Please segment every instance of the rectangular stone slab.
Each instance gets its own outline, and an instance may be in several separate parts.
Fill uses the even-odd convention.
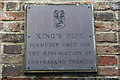
[[[94,24],[93,17],[93,13],[92,6],[90,5],[45,5],[41,6],[27,6],[26,18],[25,37],[25,52],[26,56],[25,63],[25,69],[28,71],[32,71],[51,70],[60,70],[65,71],[69,70],[82,71],[95,71],[96,69],[96,62],[95,43]]]

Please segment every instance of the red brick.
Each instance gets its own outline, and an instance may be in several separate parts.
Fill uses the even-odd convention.
[[[6,10],[9,11],[19,11],[21,9],[19,3],[13,2],[10,2],[6,3]]]
[[[2,41],[5,42],[14,42],[15,43],[20,42],[24,42],[24,35],[22,34],[3,34],[2,37]]]
[[[94,15],[96,21],[113,21],[114,20],[114,16],[112,12],[96,12]]]
[[[5,79],[4,77],[0,80],[33,80],[29,78],[25,78],[21,77],[22,78],[18,77],[9,77]]]
[[[118,31],[118,26],[117,28],[118,24],[118,23],[113,22],[109,23],[101,22],[95,22],[95,30],[98,31]]]
[[[20,54],[22,50],[22,46],[20,45],[4,45],[4,50],[3,50],[5,54]]]
[[[2,72],[2,76],[18,76],[22,75],[22,66],[18,65],[14,66],[3,66]]]
[[[16,32],[20,31],[21,23],[14,23],[8,22],[10,23],[3,23],[3,30],[7,32]]]
[[[100,45],[96,47],[96,50],[97,54],[115,54],[119,52],[120,52],[120,45]]]
[[[0,20],[24,20],[24,12],[1,12]]]
[[[96,34],[96,41],[101,42],[117,42],[117,37],[116,33],[98,33],[100,34]]]
[[[119,3],[120,2],[97,2],[96,4],[95,2],[94,9],[97,10],[120,10]]]
[[[98,56],[98,64],[99,66],[112,65],[117,65],[117,60],[116,56]]]
[[[0,11],[3,10],[4,4],[3,2],[0,2]]]
[[[118,75],[118,69],[117,69],[114,67],[110,68],[106,67],[98,67],[98,75],[111,76],[115,75],[113,76]]]

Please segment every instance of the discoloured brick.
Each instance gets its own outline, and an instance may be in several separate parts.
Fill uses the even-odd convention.
[[[4,23],[0,23],[0,32],[2,30],[3,24]]]
[[[96,49],[98,50],[96,50],[97,54],[116,54],[117,52],[117,55],[119,51],[120,53],[120,45],[99,45],[99,47],[98,45]]]
[[[116,17],[115,15],[116,19],[116,20],[120,21],[120,11],[118,12],[116,12]]]
[[[24,20],[24,12],[1,12],[0,20]]]
[[[118,12],[115,12],[115,20],[120,21],[120,11],[116,11]]]
[[[94,9],[97,10],[120,10],[119,3],[120,2],[97,2],[96,4],[95,2]]]
[[[119,62],[118,60],[119,65],[118,63],[118,70],[119,68],[118,72],[120,77],[120,54],[118,57]]]
[[[95,16],[95,20],[98,21],[113,21],[114,19],[113,13],[111,12],[104,12],[106,13],[100,12],[96,12],[94,16]]]
[[[117,37],[116,33],[98,33],[100,34],[96,34],[96,41],[101,42],[117,42]]]
[[[102,66],[109,65],[117,65],[117,60],[116,56],[98,56],[98,65]]]
[[[21,23],[14,23],[8,22],[10,23],[4,23],[3,26],[3,31],[8,32],[16,32],[20,31]]]
[[[116,22],[106,22],[108,23],[104,22],[95,22],[95,30],[98,31],[118,31],[118,23]]]
[[[3,13],[4,12],[0,11],[0,20],[3,20],[4,16],[3,18]]]
[[[21,30],[24,30],[24,23],[22,23]]]
[[[98,75],[111,76],[119,75],[118,74],[118,69],[117,69],[114,67],[111,68],[107,67],[98,67]]]
[[[2,76],[18,76],[22,74],[22,67],[19,65],[15,65],[17,66],[3,66],[3,70],[2,68],[3,72],[2,70]]]
[[[118,40],[120,44],[120,23],[119,21],[118,28],[118,32],[119,30],[118,35]]]
[[[23,57],[22,55],[3,55],[2,58],[2,63],[5,64],[23,64],[23,60],[24,62]]]
[[[4,53],[7,54],[20,54],[22,50],[22,46],[20,45],[4,45]]]
[[[13,43],[20,42],[24,42],[24,35],[22,34],[3,34],[2,37],[2,41],[5,42],[15,42]]]
[[[19,3],[13,2],[9,2],[7,3],[6,4],[6,10],[9,11],[19,11],[20,10],[20,6]]]

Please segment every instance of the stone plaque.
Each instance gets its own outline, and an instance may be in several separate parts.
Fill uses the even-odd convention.
[[[46,5],[42,6],[27,6],[26,13],[26,22],[25,48],[26,59],[25,60],[26,65],[25,68],[28,71],[34,71],[57,70],[68,71],[72,70],[81,71],[95,71],[96,69],[95,44],[93,21],[93,17],[92,6],[90,5]]]

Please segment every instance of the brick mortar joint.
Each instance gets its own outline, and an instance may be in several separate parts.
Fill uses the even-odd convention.
[[[13,42],[10,43],[6,42],[2,42],[1,45],[24,45],[24,43],[11,43]]]
[[[115,31],[109,30],[111,31],[95,31],[96,35],[98,33],[118,33],[120,31]]]
[[[96,34],[107,33],[119,33],[115,31],[106,31],[108,32],[103,31],[99,32],[101,31],[95,31]]]
[[[20,20],[15,21],[11,20],[10,21],[6,20],[8,21],[0,21],[0,23],[24,23],[23,19],[22,21]]]
[[[0,31],[0,34],[24,34],[24,32],[8,32]]]
[[[99,56],[115,56],[117,58],[118,55],[111,55],[105,54],[107,55],[102,54],[100,55],[96,55]]]
[[[118,66],[116,65],[112,65],[114,66],[97,66],[97,68],[114,68],[118,69]]]
[[[97,42],[96,46],[105,46],[109,45],[113,46],[116,45],[120,45],[120,44],[116,43],[106,43],[108,44],[104,43],[100,44]]]

